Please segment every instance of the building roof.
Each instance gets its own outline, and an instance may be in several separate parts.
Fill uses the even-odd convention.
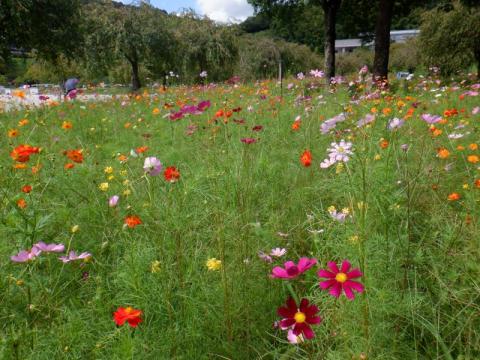
[[[340,39],[335,41],[335,47],[338,48],[358,47],[362,47],[362,43],[361,39]]]

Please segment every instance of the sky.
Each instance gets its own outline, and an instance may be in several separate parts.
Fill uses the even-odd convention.
[[[242,21],[253,14],[253,8],[247,2],[247,0],[149,0],[152,5],[170,12],[177,12],[184,8],[193,8],[198,14],[205,15],[214,20],[224,22],[237,22]],[[133,0],[120,0],[125,3],[131,3]]]

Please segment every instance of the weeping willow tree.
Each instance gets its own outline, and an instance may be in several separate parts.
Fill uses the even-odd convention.
[[[84,24],[85,42],[85,57],[90,66],[96,68],[101,72],[111,68],[120,61],[127,62],[131,70],[131,78],[132,90],[136,91],[142,86],[140,72],[142,66],[148,68],[154,76],[161,77],[173,61],[174,46],[174,38],[167,25],[167,15],[162,12],[143,2],[138,6],[127,6],[114,3],[110,1],[103,1],[88,4],[84,8],[85,20]]]
[[[206,18],[200,18],[193,13],[185,13],[179,18],[172,20],[176,22],[175,33],[178,43],[181,48],[177,53],[181,69],[177,69],[188,78],[193,79],[202,71],[207,71],[210,79],[215,80],[220,80],[225,79],[233,75],[234,68],[238,58],[239,51],[236,39],[237,31],[235,27],[220,25]]]

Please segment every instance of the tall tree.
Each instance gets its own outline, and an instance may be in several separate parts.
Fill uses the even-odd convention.
[[[339,9],[341,4],[341,0],[322,0],[321,4],[324,11],[324,20],[325,42],[324,48],[325,62],[325,71],[327,83],[330,84],[331,78],[335,76],[335,51],[336,29],[336,23],[337,13]]]
[[[84,25],[86,39],[85,56],[89,62],[106,68],[118,59],[123,59],[128,62],[131,69],[131,83],[133,91],[137,91],[142,85],[140,75],[140,65],[149,66],[153,69],[162,68],[162,64],[170,54],[170,50],[174,42],[173,36],[166,25],[166,15],[161,11],[147,4],[143,3],[138,6],[126,6],[108,2],[88,4],[85,8],[86,21]]]
[[[373,68],[373,72],[375,79],[386,79],[388,75],[388,69],[390,45],[390,32],[393,13],[394,0],[379,0],[379,7],[375,31],[375,52]]]

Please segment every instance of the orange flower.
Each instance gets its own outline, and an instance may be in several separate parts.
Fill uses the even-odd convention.
[[[154,108],[152,112],[153,115],[157,115],[160,114],[160,109],[158,108]]]
[[[41,166],[43,165],[39,164],[36,166],[32,166],[32,169],[31,167],[32,174],[37,174],[40,170],[43,167]]]
[[[180,176],[180,174],[177,168],[173,166],[169,166],[171,167],[167,167],[164,172],[164,176],[165,180],[170,182],[173,183],[179,180]]]
[[[124,128],[126,129],[130,128],[132,124],[129,122],[128,122],[124,124]]]
[[[476,179],[474,183],[476,188],[480,189],[480,179]]]
[[[11,129],[9,130],[8,131],[8,137],[13,138],[13,137],[17,137],[19,134],[19,130],[15,129]]]
[[[13,167],[15,169],[26,169],[27,167],[27,165],[23,163],[16,163],[18,164],[14,164]]]
[[[450,152],[445,148],[441,148],[437,149],[437,157],[439,157],[441,159],[445,159],[449,157],[450,156]]]
[[[454,108],[452,109],[446,109],[444,112],[444,116],[446,117],[450,117],[456,115],[458,115],[458,110]]]
[[[475,143],[473,143],[468,146],[470,150],[474,151],[478,149],[478,145]]]
[[[68,150],[63,153],[72,161],[78,163],[82,163],[83,161],[83,150],[77,150],[73,149],[75,150]]]
[[[408,109],[406,115],[405,114],[404,119],[407,119],[412,117],[415,110],[416,109],[412,107]]]
[[[455,192],[452,192],[454,193],[449,194],[447,198],[448,198],[449,201],[456,201],[460,199],[461,198],[460,194],[459,194]]]
[[[300,128],[301,124],[301,120],[295,120],[291,126],[291,129],[294,131],[298,131]]]
[[[309,150],[305,150],[301,156],[300,159],[300,161],[304,167],[308,167],[311,166],[312,159],[312,155],[310,151]]]
[[[27,206],[27,201],[26,203],[25,199],[21,198],[22,199],[17,200],[17,206],[22,209],[25,209]]]
[[[19,145],[9,154],[12,158],[12,159],[18,162],[25,162],[29,161],[30,157],[30,155],[39,153],[40,149],[37,147],[33,147],[29,145]]]
[[[125,324],[127,321],[129,325],[134,328],[138,326],[138,324],[142,322],[141,316],[143,311],[135,309],[131,307],[123,308],[124,307],[119,307],[113,316],[114,322],[115,322],[117,326],[121,326]]]
[[[219,110],[215,113],[215,117],[222,117],[224,116],[224,112],[221,108],[221,110]]]
[[[64,169],[66,170],[74,168],[75,165],[72,163],[67,163],[64,165]]]
[[[387,107],[388,108],[384,108],[382,111],[382,113],[386,116],[390,115],[392,111],[392,109]]]
[[[67,121],[63,121],[62,125],[61,127],[66,130],[72,129],[73,126],[71,122]]]
[[[461,145],[459,145],[455,148],[460,151],[466,150],[465,149],[465,147]]]
[[[26,96],[24,91],[18,90],[13,92],[13,96],[15,96],[22,99],[25,99]]]
[[[480,160],[479,156],[475,155],[470,155],[467,157],[467,161],[474,164],[479,162]]]
[[[430,130],[432,131],[432,136],[435,137],[436,137],[440,136],[443,132],[442,130],[434,127],[433,126]]]
[[[26,193],[30,193],[32,190],[32,186],[28,185],[24,185],[26,186],[23,186],[21,190],[22,190],[22,192]]]
[[[146,152],[149,149],[148,146],[139,146],[141,147],[137,147],[135,150],[136,153],[139,154]]]
[[[370,112],[375,114],[375,113],[379,112],[378,111],[376,107],[372,107],[370,110]]]
[[[29,120],[27,119],[23,119],[19,121],[18,126],[24,126],[28,124],[29,122]]]
[[[389,144],[388,140],[383,139],[380,143],[380,147],[383,149],[386,149],[389,145]]]
[[[134,228],[138,225],[142,224],[142,222],[140,218],[138,216],[134,215],[129,215],[131,216],[127,216],[124,220],[124,224],[130,228]]]
[[[122,154],[118,156],[118,160],[122,163],[126,162],[128,159],[129,158],[125,155]]]

